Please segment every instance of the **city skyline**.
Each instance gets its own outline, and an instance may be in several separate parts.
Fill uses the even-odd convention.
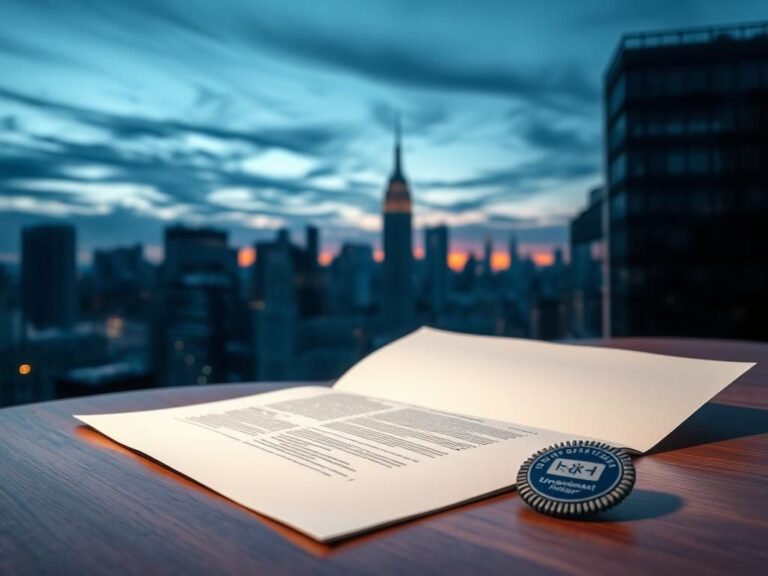
[[[129,239],[99,235],[71,215],[28,222],[16,218],[0,234],[17,234],[22,245],[21,266],[0,264],[0,368],[14,374],[12,382],[0,389],[0,405],[77,394],[95,384],[104,391],[144,387],[245,381],[330,380],[361,358],[421,324],[457,332],[553,341],[616,336],[698,336],[765,339],[765,252],[758,249],[764,234],[768,21],[624,34],[609,58],[602,95],[604,182],[578,190],[579,206],[569,218],[568,246],[556,242],[538,253],[519,221],[494,228],[493,213],[474,224],[478,238],[467,239],[467,226],[443,217],[419,222],[420,202],[431,202],[428,189],[419,188],[418,163],[408,142],[423,140],[424,132],[402,132],[398,112],[387,107],[389,138],[386,166],[377,172],[375,214],[357,216],[362,230],[373,220],[378,224],[364,235],[341,235],[332,222],[317,217],[237,231],[213,214],[190,220],[173,214],[175,204],[153,206],[151,193],[139,201],[116,181],[92,186],[93,199],[84,198],[79,182],[99,180],[96,166],[68,174],[66,162],[48,166],[51,175],[69,174],[69,192],[48,190],[30,176],[42,163],[16,158],[0,176],[16,180],[16,192],[0,197],[8,205],[23,191],[37,190],[20,205],[67,208],[60,195],[66,192],[79,208],[102,201],[92,221],[112,230],[112,200],[130,204],[136,210],[158,211],[156,222],[163,249],[134,230]],[[0,150],[6,154],[46,142],[52,159],[62,142],[38,135]],[[316,208],[322,203],[299,194],[281,199],[287,206]],[[147,126],[120,126],[128,135],[117,143],[135,145],[133,129],[148,137]],[[77,272],[78,247],[81,255],[95,249],[92,266]],[[169,166],[157,164],[153,175],[167,177]],[[129,227],[137,223],[122,212],[120,223]],[[104,146],[82,145],[84,149],[104,151]]]
[[[601,181],[600,79],[619,37],[626,31],[760,18],[765,15],[756,1],[725,8],[714,2],[684,2],[613,12],[608,3],[559,4],[556,18],[542,14],[537,4],[523,4],[511,11],[505,3],[489,3],[484,11],[457,4],[441,4],[441,12],[398,2],[260,7],[258,14],[243,3],[232,2],[228,10],[212,13],[203,3],[114,3],[103,10],[90,10],[76,2],[64,7],[8,2],[0,10],[12,25],[0,31],[0,63],[8,73],[0,83],[0,144],[0,262],[18,262],[20,227],[43,220],[74,223],[79,231],[80,263],[93,249],[142,242],[150,259],[158,262],[163,228],[176,222],[227,228],[234,245],[246,248],[285,227],[295,233],[310,223],[323,230],[325,249],[320,261],[327,263],[344,241],[367,242],[379,250],[381,179],[388,171],[392,109],[402,110],[414,206],[416,256],[422,255],[421,230],[444,222],[452,231],[452,267],[459,268],[466,252],[479,253],[487,235],[502,247],[515,232],[521,249],[545,264],[555,247],[567,245],[567,222],[584,206],[586,191]],[[494,259],[504,267],[502,249]]]

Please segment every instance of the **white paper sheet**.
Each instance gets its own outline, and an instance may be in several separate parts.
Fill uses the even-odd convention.
[[[559,434],[520,427],[506,423],[479,420],[343,393],[320,387],[301,387],[231,400],[170,409],[107,415],[75,416],[115,440],[148,455],[238,503],[295,528],[323,542],[435,511],[512,487],[519,466],[534,451],[566,438]]]
[[[540,448],[568,439],[591,438],[640,451],[648,450],[710,398],[754,364],[697,360],[632,352],[499,338],[468,336],[423,329],[372,354],[345,374],[334,388],[301,387],[225,401],[161,410],[105,415],[75,416],[118,442],[146,454],[240,504],[282,522],[320,540],[337,539],[511,488],[522,461]]]
[[[424,328],[375,352],[347,372],[335,385],[337,389],[486,418],[505,421],[597,439],[641,452],[648,451],[707,401],[750,368],[754,363],[702,360],[604,348],[548,343],[530,340],[466,335]]]

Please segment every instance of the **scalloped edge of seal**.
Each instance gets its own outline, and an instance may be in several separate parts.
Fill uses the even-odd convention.
[[[634,465],[627,451],[602,442],[589,440],[574,440],[553,444],[536,452],[523,463],[518,472],[516,482],[516,489],[525,503],[536,511],[553,517],[578,519],[591,517],[612,508],[624,500],[631,492],[635,484],[636,476]],[[609,493],[590,500],[579,502],[562,502],[550,499],[533,489],[528,482],[528,473],[531,466],[540,456],[555,450],[574,447],[590,447],[609,452],[618,458],[623,468],[621,477],[616,485]]]

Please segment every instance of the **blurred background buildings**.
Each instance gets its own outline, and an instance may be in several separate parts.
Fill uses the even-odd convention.
[[[243,266],[226,230],[170,224],[164,231],[164,261],[158,265],[148,263],[141,245],[95,250],[91,267],[77,269],[77,230],[71,224],[26,225],[21,232],[21,268],[0,265],[0,405],[153,386],[199,385],[250,380],[325,380],[335,378],[366,354],[422,324],[471,333],[552,340],[649,335],[768,339],[768,126],[768,25],[764,24],[626,35],[609,63],[604,84],[604,184],[586,192],[585,208],[571,220],[568,251],[556,250],[547,266],[521,255],[516,234],[510,234],[503,266],[493,261],[498,250],[489,237],[480,253],[470,253],[461,266],[450,262],[451,230],[446,224],[424,227],[424,254],[414,258],[412,212],[420,197],[406,179],[399,124],[396,130],[392,172],[384,187],[382,210],[383,260],[370,244],[344,242],[331,260],[321,263],[322,230],[308,225],[300,243],[285,229],[253,246],[254,259]]]

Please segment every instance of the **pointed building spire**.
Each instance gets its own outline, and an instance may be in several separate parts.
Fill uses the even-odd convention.
[[[395,135],[394,160],[394,167],[393,178],[397,178],[402,179],[403,177],[402,173],[401,154],[401,115],[399,111],[395,115],[395,127],[394,125]]]
[[[411,200],[407,182],[403,173],[402,167],[401,140],[401,130],[400,115],[398,112],[395,116],[394,130],[395,134],[394,149],[394,167],[389,182],[385,196],[385,212],[411,212]]]

